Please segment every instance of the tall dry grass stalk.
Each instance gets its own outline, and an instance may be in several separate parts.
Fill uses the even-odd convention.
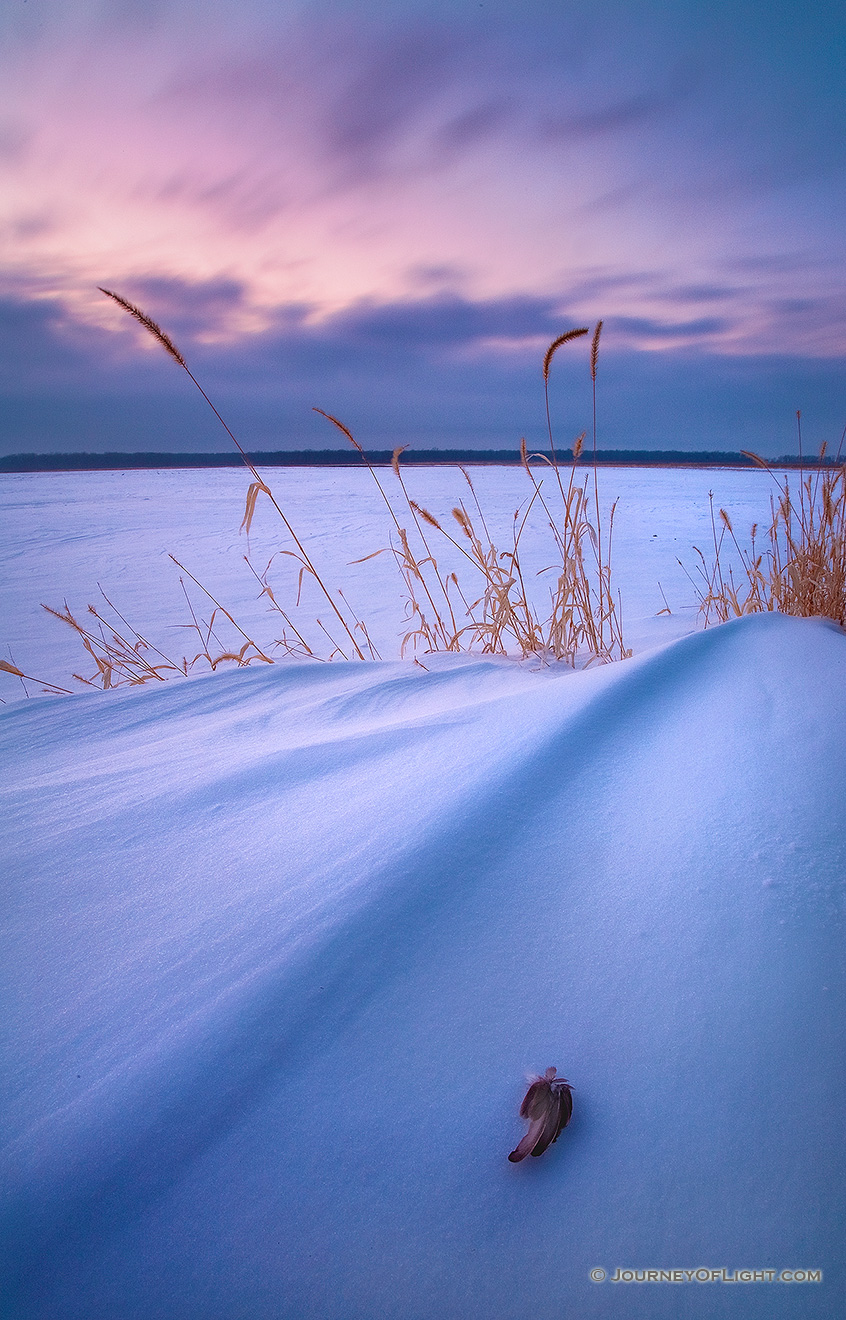
[[[243,526],[249,533],[258,495],[264,493],[274,507],[296,548],[295,553],[303,572],[312,576],[323,595],[356,659],[365,659],[354,633],[357,621],[349,622],[328,589],[300,540],[274,496],[272,491],[262,480],[247,454],[187,364],[183,355],[153,319],[136,306],[113,291],[100,287],[100,291],[114,301],[140,323],[187,374],[237,448],[253,479],[248,491]],[[337,653],[344,655],[343,644],[334,643]]]
[[[798,485],[792,490],[787,476],[780,478],[767,461],[748,450],[743,452],[771,475],[777,490],[770,497],[771,518],[760,549],[758,524],[752,525],[748,547],[739,543],[729,514],[721,507],[716,518],[711,495],[712,552],[709,560],[698,547],[697,579],[692,579],[705,625],[748,614],[773,611],[801,617],[827,617],[846,627],[846,465],[841,464],[839,449],[836,467],[822,467],[826,446],[820,450],[820,466],[810,475],[799,474]]]

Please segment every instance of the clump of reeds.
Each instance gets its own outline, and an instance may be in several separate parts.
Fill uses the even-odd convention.
[[[88,675],[74,673],[73,678],[84,685],[107,689],[123,686],[136,686],[178,675],[184,676],[200,662],[205,661],[212,670],[227,661],[245,666],[256,660],[273,663],[272,659],[244,632],[233,617],[180,562],[169,556],[211,602],[214,607],[207,620],[197,613],[182,577],[180,583],[186,601],[191,623],[182,626],[196,634],[200,649],[190,657],[184,655],[179,661],[169,656],[144,638],[121,613],[100,587],[100,593],[113,618],[108,617],[101,607],[88,604],[87,613],[91,617],[87,626],[74,616],[66,601],[62,610],[42,605],[47,612],[73,629],[95,669]],[[225,625],[236,638],[220,639]]]
[[[404,583],[405,619],[400,652],[476,651],[587,663],[625,657],[620,618],[611,583],[611,544],[615,504],[603,540],[596,468],[596,382],[601,320],[593,334],[590,362],[593,391],[593,498],[588,492],[590,478],[575,479],[586,432],[575,439],[570,469],[564,473],[555,450],[549,400],[549,371],[558,348],[589,333],[587,326],[567,331],[551,342],[542,363],[550,454],[529,454],[522,440],[521,461],[532,488],[528,499],[514,514],[508,546],[500,550],[492,539],[470,475],[461,469],[469,491],[469,505],[462,500],[451,510],[452,530],[409,495],[400,461],[402,449],[394,450],[392,465],[401,496],[397,508],[355,437],[339,419],[318,409],[361,454],[378,487],[392,523],[388,547]],[[75,631],[93,667],[88,674],[73,674],[77,682],[102,688],[146,684],[189,673],[196,665],[275,663],[269,651],[321,660],[380,658],[367,629],[341,591],[332,594],[275,497],[170,338],[150,316],[117,293],[101,289],[146,329],[190,378],[239,451],[251,475],[241,528],[249,535],[259,496],[265,496],[281,519],[291,544],[276,553],[294,560],[298,570],[296,609],[305,575],[314,581],[329,608],[325,618],[314,620],[324,642],[310,642],[278,599],[268,576],[275,554],[262,572],[244,557],[272,611],[283,619],[282,636],[270,647],[261,647],[192,573],[176,560],[190,621],[184,626],[196,637],[199,649],[176,660],[150,644],[100,591],[111,615],[89,604],[87,626],[74,616],[66,602],[62,611],[45,605],[45,610]],[[554,562],[540,571],[554,574],[545,606],[537,605],[521,557],[521,541],[533,508],[540,512],[551,536]],[[462,571],[442,569],[435,553],[435,536],[449,544]],[[187,576],[212,609],[198,610],[186,587]],[[24,681],[27,677],[13,664],[0,663],[0,667]],[[44,690],[68,691],[48,683]]]
[[[702,551],[694,547],[699,558],[698,579],[694,583],[705,624],[759,612],[775,611],[802,617],[827,617],[846,627],[846,466],[840,462],[842,443],[834,466],[823,466],[827,446],[821,446],[818,468],[806,476],[802,471],[793,490],[787,477],[780,477],[766,460],[748,450],[743,453],[772,475],[776,490],[770,497],[771,518],[760,547],[758,524],[752,525],[748,547],[740,545],[727,510],[719,508],[719,525],[711,502],[712,552],[710,563]],[[801,413],[797,413],[801,455]],[[734,554],[727,554],[726,537]]]
[[[451,511],[452,527],[410,497],[400,466],[401,449],[394,450],[392,466],[402,494],[398,513],[374,468],[368,464],[395,528],[389,546],[405,585],[407,629],[401,641],[401,654],[409,647],[426,651],[478,650],[488,654],[520,653],[577,664],[626,657],[620,615],[611,582],[611,545],[615,504],[612,508],[604,541],[599,510],[596,451],[596,378],[601,320],[593,335],[590,365],[593,388],[594,426],[593,502],[588,492],[590,475],[577,482],[576,471],[586,432],[577,437],[569,470],[564,474],[555,449],[549,402],[549,374],[554,354],[563,345],[589,333],[587,326],[570,330],[551,341],[542,365],[550,455],[530,454],[521,440],[521,460],[533,492],[514,514],[509,542],[500,550],[490,532],[472,480],[464,468],[460,469],[469,490],[470,507],[461,499]],[[540,510],[553,544],[554,562],[540,572],[555,574],[545,606],[537,605],[521,556],[521,541],[534,506]],[[475,572],[443,571],[433,547],[433,532],[452,547],[457,565],[470,565]],[[346,436],[367,464],[365,451],[342,421],[317,409]],[[546,476],[539,475],[533,461],[546,467]],[[543,491],[548,476],[552,489]]]

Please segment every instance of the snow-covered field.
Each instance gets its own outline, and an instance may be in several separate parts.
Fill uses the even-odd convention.
[[[182,627],[190,619],[171,552],[265,645],[279,636],[279,617],[270,613],[243,559],[249,544],[240,530],[249,476],[241,469],[206,470],[19,474],[0,476],[0,551],[4,568],[0,585],[0,655],[29,673],[61,682],[87,661],[72,631],[41,611],[41,601],[58,609],[66,599],[76,615],[84,616],[88,602],[102,606],[98,582],[132,625],[167,652],[196,654],[196,638]],[[627,644],[637,651],[682,636],[696,626],[695,595],[676,558],[694,571],[693,543],[706,551],[712,540],[708,494],[713,489],[715,508],[729,508],[739,534],[767,520],[774,481],[762,471],[605,469],[600,472],[600,497],[605,519],[615,498],[614,580],[622,595]],[[265,469],[263,474],[332,591],[341,588],[365,622],[384,659],[398,657],[403,615],[400,578],[387,554],[354,563],[387,545],[390,520],[378,489],[366,469]],[[492,536],[507,550],[514,512],[532,492],[520,468],[472,468],[471,472]],[[456,468],[422,468],[405,472],[410,495],[453,528],[450,509],[470,493]],[[292,548],[271,505],[260,498],[249,541],[250,555],[260,572],[275,551]],[[554,558],[542,520],[533,520],[522,546],[531,570],[544,569]],[[295,614],[312,641],[328,650],[326,638],[310,624],[315,615],[327,618],[326,603],[306,581],[303,606]],[[269,578],[286,606],[296,599],[297,565],[284,555],[276,559]],[[0,674],[0,698],[17,699],[19,683]],[[380,478],[392,498],[398,490],[392,472],[380,469]],[[538,580],[538,602],[544,601],[545,579]],[[208,603],[191,587],[199,611]],[[673,614],[665,615],[659,582]]]
[[[8,1320],[528,1320],[537,1317],[837,1317],[845,1312],[843,1105],[846,877],[846,636],[829,622],[760,615],[697,632],[692,590],[676,563],[709,535],[708,489],[741,529],[766,517],[769,488],[765,473],[615,470],[601,472],[603,494],[620,497],[615,555],[632,660],[579,672],[479,658],[353,663],[291,663],[228,671],[136,691],[25,699],[10,675],[0,693],[4,859],[3,1269]],[[82,660],[71,633],[37,609],[41,600],[82,610],[100,583],[140,631],[170,640],[186,617],[170,550],[251,627],[276,635],[239,556],[245,475],[224,471],[3,477],[3,635],[20,667],[60,682]],[[332,580],[362,609],[385,657],[396,656],[397,593],[387,556],[346,568],[387,541],[377,493],[366,471],[273,472],[272,488]],[[574,1121],[542,1158],[511,1165],[526,1074],[553,1066],[574,1085]],[[595,1270],[822,1270],[822,1283],[594,1283]],[[518,470],[474,472],[486,514],[505,528],[524,490]],[[413,495],[440,516],[455,503],[460,473],[428,469],[408,474]],[[266,508],[250,535],[257,563],[279,544]]]

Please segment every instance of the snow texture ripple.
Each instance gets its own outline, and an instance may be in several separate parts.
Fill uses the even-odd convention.
[[[4,1270],[9,1320],[305,1320],[578,1317],[831,1317],[844,1311],[844,1011],[846,636],[828,622],[759,615],[685,638],[626,662],[573,674],[471,660],[426,673],[406,663],[295,665],[217,675],[152,691],[31,700],[0,709],[4,884]],[[526,1074],[552,1065],[574,1085],[574,1120],[542,1159],[511,1165]],[[822,1268],[822,1286],[623,1286],[589,1281],[592,1268]]]

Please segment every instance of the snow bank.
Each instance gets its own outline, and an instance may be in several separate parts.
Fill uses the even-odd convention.
[[[843,1283],[844,803],[846,772],[846,637],[825,622],[757,615],[625,662],[578,674],[469,660],[425,673],[407,663],[308,665],[227,673],[150,692],[33,700],[0,710],[6,909],[4,921],[4,1235],[13,1320],[240,1320],[580,1316],[836,1316]],[[511,1166],[525,1073],[553,1065],[574,1084],[574,1121],[542,1159]],[[822,1285],[624,1285],[589,1281],[595,1268],[822,1268]]]

